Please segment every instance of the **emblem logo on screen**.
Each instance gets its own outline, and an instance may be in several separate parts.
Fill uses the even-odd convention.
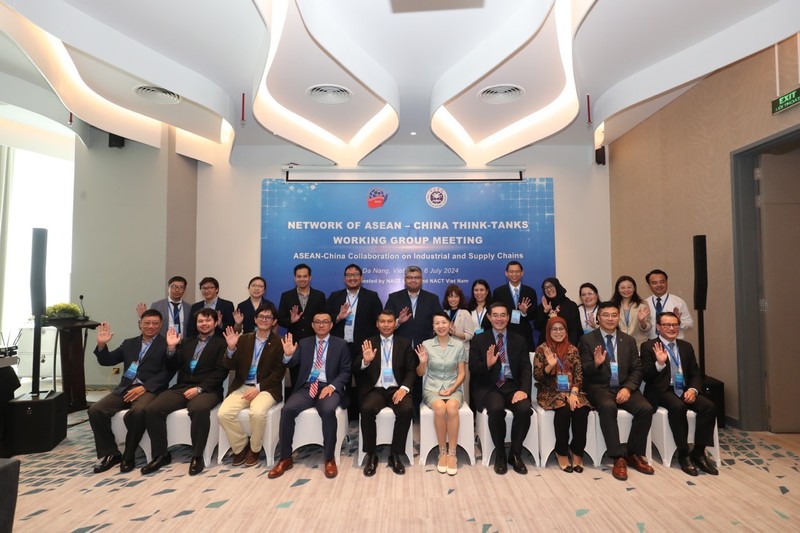
[[[388,200],[388,194],[381,189],[376,187],[371,189],[368,193],[367,203],[369,208],[373,209],[382,207]]]
[[[447,194],[445,190],[439,187],[433,187],[427,191],[426,196],[426,200],[428,205],[433,208],[440,208],[446,205],[447,201]]]

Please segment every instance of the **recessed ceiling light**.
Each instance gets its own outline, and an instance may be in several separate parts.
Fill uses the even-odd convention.
[[[415,136],[417,133],[415,131],[411,131],[410,134],[411,136]]]
[[[349,101],[352,95],[349,89],[342,86],[330,84],[323,84],[310,87],[307,92],[311,99],[324,104],[340,104]]]
[[[156,86],[137,86],[132,90],[139,96],[153,103],[164,105],[175,105],[181,103],[182,97],[176,93]]]
[[[505,84],[486,87],[480,91],[478,96],[483,101],[490,104],[503,104],[512,102],[518,100],[525,92],[523,88],[518,86]]]

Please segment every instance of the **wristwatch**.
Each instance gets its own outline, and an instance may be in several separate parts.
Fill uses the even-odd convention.
[[[198,394],[204,393],[203,392],[203,388],[199,386],[197,386]]]

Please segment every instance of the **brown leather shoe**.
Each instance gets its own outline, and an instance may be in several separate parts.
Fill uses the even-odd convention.
[[[282,476],[285,472],[293,467],[293,460],[290,458],[286,459],[282,459],[270,470],[268,474],[268,478],[273,479]]]
[[[232,466],[240,466],[244,464],[249,448],[248,444],[239,452],[232,455]]]
[[[654,469],[647,462],[643,457],[637,454],[630,454],[626,457],[628,466],[629,466],[639,472],[645,474],[650,475],[654,474]]]
[[[260,461],[260,450],[257,452],[253,451],[249,444],[246,448],[246,455],[244,463],[244,467],[249,467],[256,466]]]
[[[614,465],[612,469],[612,474],[614,478],[620,480],[624,481],[628,479],[626,462],[624,457],[619,457],[614,460]]]
[[[334,478],[338,475],[338,471],[336,463],[334,459],[331,459],[324,462],[324,473],[325,477],[330,478]]]

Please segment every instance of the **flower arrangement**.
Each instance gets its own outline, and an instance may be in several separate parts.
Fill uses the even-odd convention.
[[[82,316],[81,308],[78,305],[70,303],[59,303],[46,308],[45,312],[45,316],[50,319],[67,318],[77,318]]]

